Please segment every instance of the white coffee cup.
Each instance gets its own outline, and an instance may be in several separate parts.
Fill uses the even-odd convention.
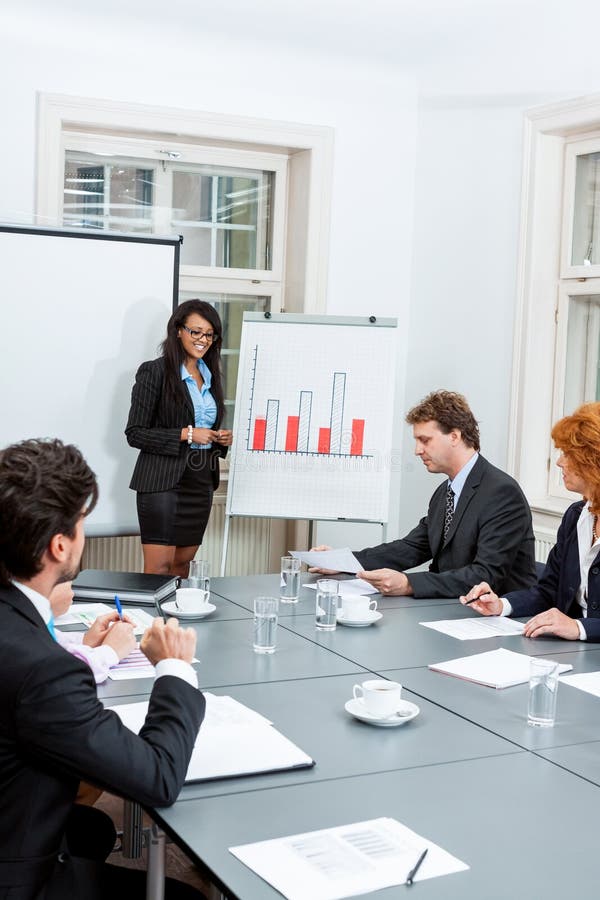
[[[204,612],[208,604],[210,593],[199,588],[181,588],[176,590],[176,597],[175,604],[177,609],[182,612],[195,613]]]
[[[353,696],[364,704],[368,712],[374,716],[382,718],[393,715],[398,709],[400,705],[402,686],[396,682],[386,680],[373,679],[364,682],[360,685],[354,685]]]
[[[366,620],[369,616],[369,613],[377,610],[377,602],[374,598],[370,600],[368,596],[348,595],[342,595],[342,609],[343,617],[349,620],[360,621]]]

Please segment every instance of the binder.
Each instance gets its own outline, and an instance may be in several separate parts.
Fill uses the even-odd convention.
[[[166,576],[162,575],[90,569],[84,569],[77,576],[72,585],[76,600],[96,600],[114,602],[114,596],[118,595],[121,602],[154,606],[176,591],[178,578],[171,575]]]

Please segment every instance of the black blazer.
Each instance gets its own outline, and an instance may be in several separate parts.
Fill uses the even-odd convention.
[[[581,619],[589,641],[600,641],[600,552],[596,557],[590,568],[588,576],[587,617],[582,617],[582,609],[576,600],[581,581],[577,523],[585,501],[580,501],[571,505],[565,513],[557,534],[557,542],[550,552],[544,573],[537,584],[527,590],[521,590],[504,595],[511,604],[514,616],[532,616],[549,609],[556,607],[562,612],[576,619]]]
[[[400,571],[431,561],[429,571],[407,574],[415,597],[456,597],[466,594],[472,586],[485,579],[498,593],[528,587],[535,583],[534,541],[531,513],[526,498],[515,480],[480,456],[469,474],[459,498],[446,543],[442,544],[447,482],[443,482],[435,491],[429,503],[428,513],[411,532],[402,539],[358,552],[356,556],[366,571],[386,567]]]
[[[180,381],[180,397],[175,405],[168,401],[164,392],[164,358],[143,362],[137,371],[132,393],[131,405],[125,433],[129,444],[140,451],[129,487],[137,492],[154,492],[170,490],[178,484],[184,471],[188,457],[189,449],[187,442],[181,440],[181,430],[194,422],[194,408],[185,383]],[[227,455],[227,447],[213,442],[212,465],[212,477],[214,490],[219,486],[219,470],[218,457]]]
[[[0,898],[27,900],[55,897],[95,897],[93,884],[81,883],[82,871],[75,860],[57,863],[65,825],[81,779],[118,794],[151,806],[169,805],[176,799],[183,784],[197,732],[204,715],[205,703],[202,693],[177,677],[164,676],[156,680],[151,696],[148,715],[139,737],[122,725],[119,718],[100,704],[91,670],[54,641],[34,606],[15,586],[0,588],[0,657],[3,666],[0,687]]]

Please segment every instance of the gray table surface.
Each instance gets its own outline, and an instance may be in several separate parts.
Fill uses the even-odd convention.
[[[237,603],[248,610],[252,610],[254,597],[262,595],[279,596],[280,575],[276,574],[239,577],[230,576],[211,578],[211,594],[216,594]],[[280,616],[284,617],[299,614],[314,614],[315,596],[314,590],[306,587],[307,584],[314,584],[320,576],[302,573],[298,604],[280,603]],[[453,605],[457,603],[456,598],[420,599],[411,596],[403,597],[384,597],[379,594],[372,594],[381,609],[391,609],[413,607],[426,607],[432,605]],[[344,580],[344,576],[331,576],[337,579]]]
[[[532,727],[527,724],[528,684],[498,690],[469,682],[424,668],[407,669],[385,670],[385,677],[399,681],[409,689],[472,722],[527,749],[535,750],[595,740],[600,736],[600,699],[566,684],[561,684],[558,691],[556,725],[551,728]],[[600,649],[583,651],[578,649],[567,653],[545,655],[573,665],[573,673],[600,670]],[[564,642],[568,647],[581,646],[577,643]]]
[[[539,751],[538,755],[569,771],[578,775],[596,785],[600,785],[600,741],[589,742]]]
[[[157,819],[229,894],[242,900],[269,900],[280,895],[227,851],[232,846],[387,816],[392,817],[445,849],[472,867],[467,871],[420,882],[412,889],[419,897],[440,900],[508,900],[514,898],[597,898],[597,807],[600,800],[600,789],[528,752],[271,789],[257,798],[255,791],[183,802],[156,812]],[[396,887],[365,896],[395,899],[404,895],[405,887]]]
[[[238,686],[214,690],[215,694],[227,694],[269,718],[278,730],[304,750],[317,763],[313,768],[187,785],[180,796],[181,801],[192,798],[259,790],[294,783],[308,783],[335,778],[436,764],[457,760],[520,752],[520,748],[406,691],[403,697],[419,706],[419,715],[411,721],[393,728],[379,728],[357,720],[345,710],[344,705],[352,696],[353,685],[364,680],[364,676],[352,675]]]

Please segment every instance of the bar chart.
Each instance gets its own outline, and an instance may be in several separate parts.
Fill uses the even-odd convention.
[[[280,398],[267,398],[264,410],[259,413],[254,407],[254,390],[251,391],[247,435],[247,450],[251,452],[281,453],[307,455],[315,454],[342,457],[367,457],[371,455],[363,452],[365,428],[365,418],[351,418],[348,423],[344,418],[348,372],[333,372],[331,376],[331,398],[327,421],[322,424],[313,422],[313,390],[299,390],[293,413],[284,414]],[[252,385],[255,383],[259,349],[257,344],[253,349]]]
[[[227,514],[291,518],[341,519],[380,522],[387,521],[390,492],[390,473],[397,460],[392,446],[393,394],[397,361],[397,336],[394,319],[373,324],[368,318],[317,317],[275,314],[268,320],[260,314],[244,313],[232,449],[227,498]]]

